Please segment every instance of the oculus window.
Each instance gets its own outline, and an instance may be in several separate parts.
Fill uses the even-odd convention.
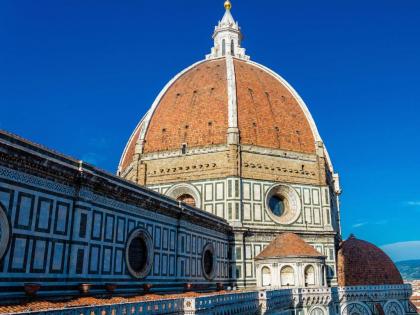
[[[213,245],[211,243],[207,243],[203,249],[202,256],[202,269],[204,277],[208,280],[213,280],[216,274],[216,257]]]
[[[152,264],[153,252],[153,244],[152,239],[150,235],[146,230],[142,229],[135,229],[130,235],[127,241],[126,250],[126,262],[128,270],[131,275],[136,278],[143,278],[147,276],[150,272]]]
[[[285,225],[291,224],[295,222],[299,217],[301,213],[301,202],[300,197],[297,191],[292,187],[287,185],[281,184],[275,184],[267,191],[265,199],[266,211],[270,218],[277,223]]]

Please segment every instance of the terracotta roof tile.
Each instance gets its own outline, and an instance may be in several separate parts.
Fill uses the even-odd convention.
[[[228,118],[228,94],[226,60],[222,59],[207,60],[191,68],[177,79],[164,93],[151,118],[145,135],[144,152],[148,153],[172,150],[179,150],[185,142],[189,148],[226,144],[227,140]],[[234,63],[236,83],[238,122],[241,144],[252,145],[263,147],[311,154],[315,154],[315,140],[310,124],[297,99],[286,86],[273,75],[251,63],[234,59]],[[124,169],[131,163],[138,134],[138,130],[127,145],[123,160],[120,166]]]
[[[77,307],[84,307],[109,305],[129,303],[133,303],[159,300],[178,299],[189,297],[211,296],[215,295],[232,294],[232,291],[218,291],[216,292],[201,293],[195,292],[191,292],[176,294],[152,294],[128,296],[115,296],[111,297],[101,296],[94,296],[70,298],[62,298],[61,300],[35,299],[30,299],[14,304],[0,305],[0,314],[19,313],[50,310],[55,309],[69,309]]]
[[[152,117],[146,134],[144,150],[145,153],[151,152],[181,149],[182,144],[186,143],[189,147],[198,147],[226,143],[226,134],[228,126],[227,106],[228,100],[227,96],[226,65],[225,59],[203,62],[188,71],[176,80],[161,99]]]
[[[357,239],[353,235],[348,239],[341,243],[338,253],[338,282],[340,286],[373,285],[382,285],[403,284],[403,280],[398,270],[390,258],[380,249],[371,243]]]
[[[240,143],[245,144],[311,154],[315,153],[315,139],[308,121],[296,98],[292,94],[277,78],[265,71],[260,69],[253,65],[244,61],[234,60],[235,68],[237,91],[238,115],[238,124],[240,131]]]
[[[297,235],[293,233],[282,233],[275,238],[255,259],[262,259],[276,257],[325,257],[320,253],[312,246],[307,243],[301,238]]]

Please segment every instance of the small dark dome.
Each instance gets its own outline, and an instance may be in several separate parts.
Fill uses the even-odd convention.
[[[338,253],[338,286],[376,285],[388,285],[403,284],[403,280],[398,270],[390,258],[380,249],[376,246],[368,242],[357,239],[352,235],[345,241],[341,243]]]

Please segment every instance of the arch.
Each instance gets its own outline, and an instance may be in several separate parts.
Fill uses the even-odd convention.
[[[351,302],[353,303],[349,303],[343,306],[341,313],[341,315],[370,315],[371,313],[369,309],[364,303],[358,302]]]
[[[189,205],[193,207],[197,206],[194,198],[192,195],[185,193],[187,194],[182,194],[181,196],[177,197],[177,200],[181,202]]]
[[[280,272],[281,286],[294,286],[295,284],[295,275],[293,267],[290,266],[290,265],[286,265],[282,267]]]
[[[325,315],[325,313],[324,309],[318,306],[316,306],[312,308],[309,312],[310,315]]]
[[[404,309],[399,301],[395,300],[390,300],[385,303],[384,308],[385,315],[401,315],[405,314]]]
[[[315,284],[315,268],[311,265],[307,265],[304,270],[305,287],[310,286],[314,286]]]
[[[165,194],[170,197],[176,200],[180,201],[197,208],[201,208],[201,197],[200,193],[196,187],[190,184],[186,183],[181,183],[183,184],[176,184],[169,188],[167,192]],[[194,201],[194,205],[191,203],[193,203],[191,199],[192,197]],[[187,203],[183,201],[187,201],[187,199],[189,199]]]
[[[271,286],[272,282],[271,270],[269,267],[265,266],[261,268],[261,283],[263,287]]]

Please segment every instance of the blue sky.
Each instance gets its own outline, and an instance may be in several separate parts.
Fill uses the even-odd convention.
[[[384,247],[397,261],[406,258],[420,258],[420,78],[420,2],[416,0],[390,1],[384,0],[266,1],[234,0],[232,14],[239,21],[245,36],[243,44],[252,59],[273,69],[291,83],[308,105],[341,178],[343,189],[341,210],[344,237],[350,233]],[[160,90],[180,70],[203,58],[212,45],[211,35],[215,24],[223,15],[223,1],[192,1],[188,0],[166,1],[118,0],[56,1],[2,0],[0,4],[0,127],[61,152],[90,162],[110,172],[115,172],[124,145],[138,121],[149,107]]]

